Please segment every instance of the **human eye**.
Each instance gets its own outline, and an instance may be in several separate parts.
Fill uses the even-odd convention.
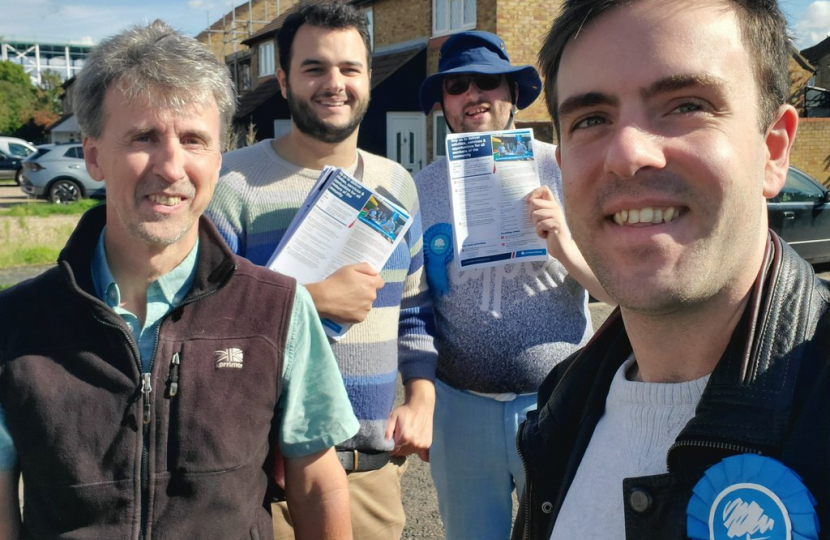
[[[588,115],[580,118],[573,123],[571,129],[572,133],[574,131],[586,129],[597,126],[606,124],[608,120],[604,117],[599,115]]]
[[[673,104],[670,111],[670,114],[691,114],[701,112],[706,112],[711,109],[704,101],[695,99],[693,100],[684,100],[677,104]]]
[[[201,148],[208,146],[204,138],[197,135],[187,135],[181,138],[181,145],[189,147],[196,147]]]

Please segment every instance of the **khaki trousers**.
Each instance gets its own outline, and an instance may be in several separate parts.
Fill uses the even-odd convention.
[[[405,522],[405,517],[401,500],[401,478],[407,467],[406,461],[401,458],[395,458],[379,470],[348,473],[351,518],[354,540],[400,540]],[[286,502],[272,503],[274,540],[294,540],[294,534],[291,519]]]

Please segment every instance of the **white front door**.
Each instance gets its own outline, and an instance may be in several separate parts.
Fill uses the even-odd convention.
[[[425,166],[426,126],[426,119],[423,114],[415,112],[388,112],[387,117],[387,157],[399,163],[413,175],[418,172]]]

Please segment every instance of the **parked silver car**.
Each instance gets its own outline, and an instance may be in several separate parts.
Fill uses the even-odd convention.
[[[24,160],[23,164],[21,189],[30,196],[45,198],[54,203],[65,204],[89,197],[103,197],[105,191],[103,183],[95,181],[89,176],[83,157],[83,146],[79,143],[69,144],[50,144],[38,146],[36,153]]]

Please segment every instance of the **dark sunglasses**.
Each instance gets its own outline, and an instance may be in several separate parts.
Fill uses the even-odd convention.
[[[503,78],[503,74],[484,74],[470,73],[468,74],[452,75],[444,77],[443,82],[443,89],[450,95],[461,95],[467,91],[471,82],[475,84],[478,89],[482,91],[490,91],[499,87]]]

